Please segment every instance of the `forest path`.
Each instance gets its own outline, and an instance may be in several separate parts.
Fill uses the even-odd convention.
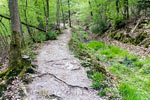
[[[102,100],[97,94],[90,86],[91,86],[91,82],[88,78],[86,73],[86,69],[85,69],[80,65],[80,61],[76,58],[74,56],[69,50],[68,45],[68,43],[71,38],[71,29],[69,28],[65,30],[64,31],[65,34],[61,34],[58,38],[57,40],[52,41],[48,41],[48,43],[43,46],[42,47],[39,51],[40,52],[38,56],[37,57],[37,62],[36,64],[38,65],[37,70],[38,74],[33,78],[33,82],[27,85],[27,89],[26,96],[25,100]]]

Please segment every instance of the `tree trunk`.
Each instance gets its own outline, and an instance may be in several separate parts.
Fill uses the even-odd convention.
[[[28,4],[27,0],[26,1],[26,5],[24,11],[25,16],[25,20],[27,24],[26,26],[31,39],[32,39],[33,42],[36,42],[32,35],[30,28],[28,24],[27,11]]]
[[[60,32],[60,2],[61,1],[57,0],[57,11],[56,15],[57,19],[57,28]]]
[[[9,8],[11,19],[11,28],[12,32],[10,45],[9,54],[9,68],[12,68],[21,67],[22,60],[21,53],[21,40],[20,36],[21,34],[20,23],[21,25],[20,21],[19,12],[18,4],[18,0],[9,0]]]
[[[65,19],[64,11],[63,6],[62,0],[60,0],[61,8],[63,20],[64,28],[66,28]]]
[[[93,17],[92,6],[90,1],[89,0],[89,5],[91,10],[90,13],[91,17]]]
[[[48,40],[49,36],[48,33],[49,31],[49,26],[48,28],[49,24],[49,0],[46,0],[47,9],[46,22],[46,35]]]
[[[71,15],[70,6],[70,0],[68,0],[68,10],[69,8],[68,12],[69,16],[68,14],[69,22],[69,26],[72,27],[71,19]]]
[[[128,5],[129,7],[128,1],[129,0],[124,0],[124,17],[127,19],[129,19],[129,8]]]
[[[116,0],[116,6],[117,14],[119,14],[119,0]]]
[[[25,46],[25,42],[23,33],[22,24],[20,23],[21,36],[21,48],[24,48]],[[20,20],[21,22],[21,17]]]
[[[43,5],[44,14],[46,17],[46,9],[44,1],[42,1]]]

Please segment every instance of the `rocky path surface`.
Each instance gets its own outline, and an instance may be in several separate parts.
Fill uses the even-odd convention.
[[[102,100],[97,94],[90,86],[91,86],[91,81],[87,78],[86,71],[87,70],[82,67],[81,68],[80,61],[76,58],[75,58],[73,54],[69,51],[68,47],[68,43],[71,38],[71,33],[70,29],[66,29],[63,34],[59,36],[58,40],[50,41],[42,47],[39,51],[40,52],[37,58],[37,63],[36,63],[38,66],[37,70],[38,74],[34,77],[32,82],[26,86],[27,90],[26,92],[26,96],[24,100]]]

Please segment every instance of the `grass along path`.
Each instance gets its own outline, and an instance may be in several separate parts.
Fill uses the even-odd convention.
[[[82,43],[77,39],[78,32],[75,32],[73,36],[73,40],[77,41],[77,42],[82,50],[85,50],[89,52],[89,54],[94,56],[101,62],[106,66],[109,71],[118,77],[120,85],[119,86],[115,91],[119,91],[120,95],[122,96],[123,100],[150,100],[150,58],[146,58],[140,59],[142,58],[133,54],[128,53],[128,51],[126,50],[120,49],[119,47],[111,45],[108,45],[102,42],[96,41],[91,41],[86,43]],[[92,87],[96,89],[99,89],[100,93],[99,94],[105,96],[103,95],[107,95],[107,92],[115,92],[108,87],[104,87],[102,88],[103,81],[106,79],[104,77],[101,73],[97,72],[93,73],[95,74],[89,75],[90,77],[93,81]],[[86,67],[90,65],[89,62],[84,62],[82,65]],[[84,31],[83,33],[83,38],[85,39],[88,37],[86,33]],[[115,97],[116,96],[112,97],[115,98]]]

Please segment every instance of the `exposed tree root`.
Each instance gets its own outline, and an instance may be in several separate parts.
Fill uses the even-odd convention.
[[[0,77],[1,79],[4,75],[5,77],[5,75],[8,71],[8,69],[0,73]]]
[[[66,58],[58,60],[52,60],[45,62],[47,63],[59,61],[65,60],[69,60]]]
[[[33,70],[32,67],[30,68],[27,67],[32,66],[30,61],[29,61],[25,59],[22,60],[23,62],[21,66],[16,66],[9,68],[4,71],[0,73],[0,80],[1,78],[0,82],[3,80],[9,80],[10,76],[12,77],[15,76],[19,76],[17,77],[22,78],[24,73],[26,72],[24,71],[30,70],[30,71]],[[32,72],[33,72],[34,71],[32,71]]]
[[[23,74],[24,74],[27,68],[27,66],[24,66],[24,67],[18,76],[20,77],[18,78],[22,78]]]
[[[66,82],[62,80],[53,74],[49,73],[45,73],[34,77],[31,78],[42,77],[46,75],[49,75],[53,77],[59,81],[65,84],[70,88],[78,88],[86,90],[90,90],[86,87],[83,87],[69,84]]]

